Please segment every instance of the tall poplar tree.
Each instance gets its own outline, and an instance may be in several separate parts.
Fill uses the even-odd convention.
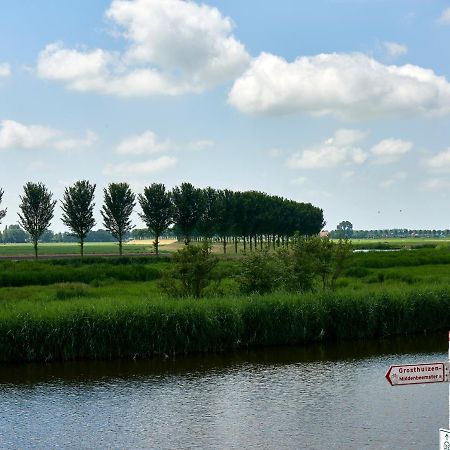
[[[108,187],[104,189],[104,204],[101,211],[103,219],[103,223],[106,228],[119,243],[119,254],[122,255],[122,246],[124,235],[133,228],[130,217],[135,205],[135,196],[128,183],[110,183]]]
[[[149,186],[144,188],[144,194],[139,194],[138,199],[143,212],[140,216],[148,228],[155,236],[154,245],[156,255],[159,255],[159,238],[162,234],[172,224],[173,206],[169,192],[166,192],[164,184],[153,183]]]
[[[52,200],[53,195],[42,182],[37,183],[29,182],[24,185],[24,194],[20,197],[21,203],[19,207],[22,213],[18,213],[19,217],[19,224],[29,233],[34,247],[36,260],[38,256],[38,240],[49,226],[54,214],[54,209],[56,204],[56,200]]]
[[[175,187],[172,191],[172,199],[174,206],[174,220],[177,230],[183,235],[186,246],[190,243],[191,237],[194,230],[202,216],[203,210],[203,198],[201,189],[196,188],[190,183],[185,182],[179,187]]]
[[[79,238],[81,257],[83,257],[84,242],[86,237],[95,225],[94,213],[94,194],[96,186],[85,180],[75,182],[73,186],[66,187],[61,207],[63,212],[62,217],[62,222],[71,230],[71,234]]]

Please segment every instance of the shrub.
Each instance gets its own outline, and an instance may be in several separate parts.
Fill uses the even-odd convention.
[[[241,262],[240,272],[236,279],[238,281],[241,292],[248,294],[256,293],[261,294],[272,292],[280,281],[279,279],[280,275],[277,266],[277,262],[275,257],[263,250],[264,251],[257,251],[248,255],[244,256]]]
[[[211,254],[211,245],[206,241],[201,245],[187,245],[182,249],[177,251],[172,258],[172,264],[169,270],[165,272],[162,282],[160,283],[160,287],[169,295],[177,297],[187,297],[192,296],[196,298],[201,297],[203,291],[208,285],[212,278],[212,272],[218,261],[216,257]]]

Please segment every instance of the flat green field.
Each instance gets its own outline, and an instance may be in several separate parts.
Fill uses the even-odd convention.
[[[391,239],[353,239],[352,242],[356,249],[387,249],[448,247],[450,244],[450,239],[412,238],[393,238]],[[68,255],[78,255],[80,251],[79,245],[75,243],[40,243],[38,249],[39,255],[46,256],[55,255],[59,256]],[[31,244],[0,244],[0,259],[3,257],[34,257],[34,251]],[[86,243],[84,249],[85,255],[110,255],[119,254],[118,243]],[[126,243],[122,246],[124,255],[152,254],[154,251],[151,241],[144,241],[142,244],[138,242]],[[184,246],[182,243],[173,242],[163,245],[159,248],[161,253],[173,252]],[[223,253],[223,248],[221,243],[215,243],[213,246],[213,252],[219,254]],[[228,243],[227,250],[227,255],[234,255],[234,246]],[[239,242],[238,253],[243,250],[243,245]]]
[[[43,256],[54,255],[78,255],[80,252],[80,246],[75,243],[41,243],[38,247],[38,253]],[[34,256],[34,250],[32,244],[0,244],[0,257],[13,256]],[[85,255],[118,254],[119,250],[118,244],[114,243],[85,243],[84,250]],[[145,244],[123,244],[123,251],[124,255],[148,254],[153,252],[153,245]]]

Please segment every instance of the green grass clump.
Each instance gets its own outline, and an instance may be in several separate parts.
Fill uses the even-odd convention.
[[[19,287],[33,285],[48,285],[58,283],[67,283],[71,282],[90,283],[100,282],[105,280],[126,281],[147,281],[159,278],[161,269],[168,264],[163,262],[146,264],[138,258],[131,260],[125,257],[122,264],[114,259],[110,260],[103,258],[95,262],[83,263],[79,261],[65,261],[61,260],[47,261],[0,261],[0,287]]]
[[[14,361],[127,358],[139,358],[200,352],[222,351],[234,348],[268,345],[302,344],[314,341],[371,338],[418,333],[446,329],[450,326],[450,289],[441,287],[423,289],[357,290],[348,289],[295,295],[280,293],[263,296],[241,296],[218,298],[167,300],[154,294],[147,296],[142,292],[134,297],[122,293],[115,298],[100,296],[58,300],[49,296],[37,301],[24,299],[14,302],[0,302],[0,361]]]

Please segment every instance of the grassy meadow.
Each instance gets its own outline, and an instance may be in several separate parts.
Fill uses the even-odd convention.
[[[441,245],[387,252],[357,252],[332,291],[323,289],[318,285],[312,293],[290,293],[279,291],[265,295],[242,295],[235,277],[241,271],[239,258],[220,258],[213,272],[213,279],[201,299],[174,299],[164,294],[158,285],[171,263],[169,257],[142,256],[136,259],[131,256],[104,258],[93,255],[85,259],[15,260],[0,260],[0,361],[19,361],[90,358],[131,358],[213,351],[260,345],[300,344],[322,340],[369,338],[445,329],[450,326],[450,245]]]

